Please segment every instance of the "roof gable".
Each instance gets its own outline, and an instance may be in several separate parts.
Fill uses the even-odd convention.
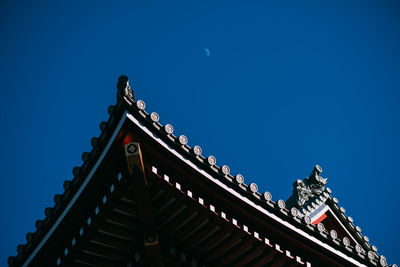
[[[380,257],[377,253],[377,248],[369,243],[369,238],[361,234],[361,227],[353,225],[353,218],[346,215],[346,210],[342,207],[337,206],[339,202],[337,198],[331,196],[332,192],[330,188],[326,187],[327,179],[320,176],[322,169],[319,165],[316,165],[311,174],[303,180],[296,180],[293,184],[293,194],[286,202],[289,208],[297,208],[301,217],[325,231],[326,233],[339,239],[346,245],[354,247],[357,253],[367,253],[367,256],[371,258]]]

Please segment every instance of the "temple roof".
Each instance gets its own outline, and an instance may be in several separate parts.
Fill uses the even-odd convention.
[[[100,123],[101,135],[91,139],[92,151],[82,153],[83,165],[73,168],[74,179],[64,181],[64,192],[54,196],[55,205],[45,209],[45,219],[36,221],[36,232],[26,234],[27,243],[17,246],[18,254],[7,259],[10,266],[28,265],[57,228],[80,195],[90,182],[102,161],[112,147],[122,128],[134,126],[155,143],[178,161],[202,178],[202,183],[211,185],[229,195],[241,205],[250,207],[256,212],[266,218],[273,224],[280,225],[287,231],[296,235],[317,247],[331,252],[335,257],[339,257],[350,264],[364,266],[387,266],[386,258],[378,253],[376,247],[370,244],[368,237],[361,235],[361,228],[353,224],[353,219],[347,215],[343,207],[339,207],[337,198],[333,197],[331,189],[325,187],[327,181],[320,176],[322,170],[319,166],[315,167],[310,177],[303,180],[297,180],[294,184],[294,193],[286,202],[281,199],[273,200],[271,192],[259,192],[257,184],[253,183],[246,183],[243,175],[231,173],[228,165],[219,166],[215,157],[211,155],[203,155],[201,147],[196,145],[192,147],[188,145],[188,137],[183,135],[175,136],[173,125],[160,123],[160,116],[155,112],[147,113],[145,101],[140,100],[136,101],[130,88],[127,79],[120,79],[118,86],[118,101],[116,105],[108,107],[109,121]],[[323,223],[313,224],[322,210],[330,212],[332,226],[326,228]],[[263,234],[255,231],[231,218],[230,223],[241,228],[245,232],[260,240]],[[170,184],[168,176],[160,173],[156,165],[151,170],[155,184],[162,183],[155,178],[160,178]],[[177,181],[173,184],[174,189],[180,190],[183,182]],[[280,250],[279,244],[270,244],[266,236],[263,242]],[[207,209],[215,213],[216,206],[208,203]],[[170,253],[174,255],[182,252],[171,246]],[[221,210],[218,214],[226,220],[226,213]],[[190,190],[185,192],[186,196],[192,197]],[[302,263],[302,259],[298,258],[297,263]],[[338,227],[343,233],[338,233]],[[200,197],[196,200],[201,202]],[[175,190],[171,194],[176,194]]]

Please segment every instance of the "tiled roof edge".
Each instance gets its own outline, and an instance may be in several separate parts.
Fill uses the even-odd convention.
[[[66,207],[78,189],[100,155],[106,144],[112,132],[122,115],[124,111],[128,106],[126,101],[118,101],[115,106],[112,105],[108,107],[108,111],[109,117],[106,123],[105,121],[100,123],[99,127],[101,131],[100,135],[91,139],[92,150],[89,152],[83,152],[81,157],[83,162],[80,167],[74,167],[72,171],[73,175],[72,180],[65,180],[63,183],[64,193],[54,195],[54,206],[45,208],[45,219],[35,221],[36,231],[27,233],[26,238],[27,242],[17,246],[17,255],[8,257],[8,262],[9,266],[21,266],[36,247],[55,222],[58,217]]]
[[[321,223],[319,227],[311,224],[305,218],[301,219],[301,213],[295,209],[288,210],[284,200],[272,201],[272,196],[270,192],[266,192],[262,193],[258,192],[258,186],[254,183],[245,185],[243,175],[239,174],[234,176],[230,174],[230,170],[227,165],[219,166],[216,163],[216,158],[211,155],[206,157],[202,155],[202,149],[196,145],[191,148],[188,144],[188,139],[185,135],[175,136],[173,133],[173,126],[169,124],[163,125],[159,122],[160,116],[155,112],[148,113],[146,110],[146,104],[142,99],[135,102],[132,101],[130,111],[141,116],[138,116],[145,125],[156,130],[162,136],[175,148],[183,155],[192,160],[196,160],[198,164],[200,163],[202,167],[214,176],[225,183],[229,183],[233,189],[249,198],[254,202],[261,205],[265,208],[272,209],[275,214],[279,214],[301,229],[306,229],[307,232],[319,237],[327,243],[334,247],[340,247],[342,251],[349,252],[353,255],[354,259],[365,261],[374,266],[380,265],[387,266],[386,259],[384,256],[379,256],[376,252],[371,250],[366,253],[362,251],[358,253],[356,249],[352,247],[345,241],[340,241],[321,231]],[[330,197],[329,188],[322,193],[324,193],[323,203]]]

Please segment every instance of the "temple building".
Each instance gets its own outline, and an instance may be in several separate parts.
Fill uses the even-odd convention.
[[[36,221],[36,232],[26,234],[27,243],[17,246],[18,255],[7,258],[9,266],[214,266],[388,266],[385,257],[378,254],[377,249],[346,214],[344,209],[338,206],[338,200],[332,196],[326,179],[321,176],[322,170],[317,164],[307,179],[294,181],[292,196],[287,200],[272,200],[271,192],[259,192],[256,183],[246,184],[241,174],[232,175],[227,165],[218,166],[215,156],[204,156],[200,146],[189,147],[186,135],[175,136],[173,126],[160,124],[157,112],[148,113],[142,100],[136,101],[126,76],[121,76],[117,85],[117,104],[108,108],[109,120],[100,124],[101,134],[91,140],[92,150],[82,154],[83,164],[73,169],[74,178],[64,182],[65,193],[54,195],[54,206],[45,209],[46,219]]]

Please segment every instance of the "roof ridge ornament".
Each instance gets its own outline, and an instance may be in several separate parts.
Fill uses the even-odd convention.
[[[298,179],[293,185],[294,189],[293,190],[293,194],[295,197],[297,205],[302,206],[312,197],[316,197],[324,192],[325,185],[327,184],[327,179],[320,176],[322,172],[322,168],[318,165],[316,165],[313,170],[310,176],[305,178],[304,180]]]
[[[124,75],[121,75],[118,80],[117,85],[117,100],[121,99],[119,98],[127,100],[129,102],[135,102],[135,99],[133,91],[130,86],[128,77]]]

